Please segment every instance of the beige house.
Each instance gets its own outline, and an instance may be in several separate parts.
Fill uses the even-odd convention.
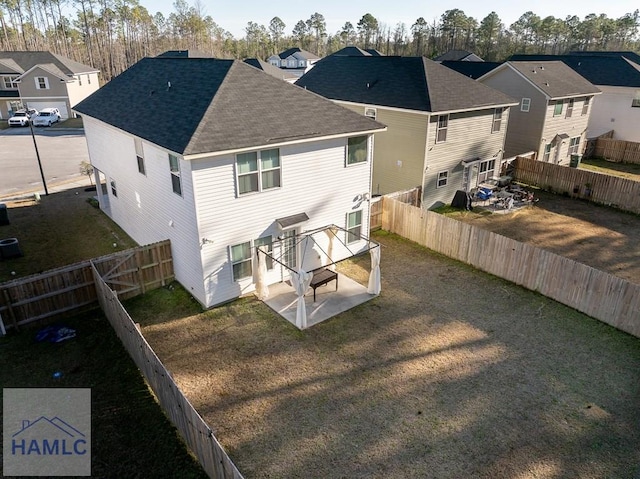
[[[50,52],[41,51],[25,52],[0,52],[0,119],[8,119],[15,111],[26,106],[40,110],[47,108],[58,108],[63,119],[72,116],[72,107],[99,88],[98,70],[94,68]]]
[[[512,109],[505,142],[505,155],[511,156],[531,151],[536,152],[539,160],[569,166],[572,154],[582,154],[586,143],[585,139],[594,97],[600,90],[561,61],[509,61],[478,78],[478,82],[506,93],[520,102],[519,106]]]
[[[458,190],[469,191],[487,179],[498,176],[503,155],[506,128],[510,114],[510,107],[517,104],[512,98],[423,57],[351,56],[332,56],[327,57],[299,80],[295,84],[331,99],[335,102],[386,125],[387,132],[375,134],[375,142],[372,189],[372,194],[384,194],[422,186],[422,204],[424,208],[431,208],[450,203]]]

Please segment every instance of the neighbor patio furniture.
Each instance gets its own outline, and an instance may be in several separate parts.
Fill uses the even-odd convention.
[[[322,268],[317,270],[313,271],[313,277],[311,281],[310,285],[313,289],[314,297],[314,303],[316,300],[316,289],[321,286],[325,285],[334,280],[335,280],[336,284],[336,292],[338,288],[338,274],[334,271],[327,268]]]

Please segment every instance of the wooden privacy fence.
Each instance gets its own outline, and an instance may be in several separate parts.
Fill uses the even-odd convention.
[[[512,174],[516,181],[539,187],[545,190],[568,195],[572,197],[585,199],[635,213],[640,213],[640,182],[615,176],[598,173],[586,170],[557,165],[525,158],[519,158],[513,163],[514,167]]]
[[[405,191],[401,191],[385,195],[383,196],[386,197],[393,198],[404,203],[410,204],[414,206],[420,207],[421,203],[421,196],[422,188],[419,186]],[[370,230],[374,231],[382,227],[382,197],[378,196],[371,199],[370,218]]]
[[[397,234],[435,251],[537,292],[635,336],[640,338],[640,286],[588,266],[531,245],[525,244],[468,224],[388,198],[383,198],[383,229]]]
[[[611,161],[618,162],[640,164],[640,143],[600,137],[595,140],[595,146],[590,154],[590,156],[598,158],[603,158]]]
[[[71,313],[98,306],[91,265],[93,263],[105,280],[123,299],[132,297],[162,286],[173,280],[174,276],[170,241],[160,242],[127,250],[34,275],[0,284],[0,323],[17,328],[32,322]]]
[[[92,267],[92,274],[96,289],[99,303],[121,342],[144,376],[157,398],[160,404],[191,450],[195,454],[206,473],[212,478],[221,479],[242,479],[242,476],[213,434],[212,430],[197,412],[181,391],[170,374],[138,329],[118,298],[118,294],[111,290],[96,267]]]

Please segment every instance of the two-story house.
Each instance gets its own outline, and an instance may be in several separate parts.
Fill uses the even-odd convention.
[[[293,74],[298,78],[310,70],[321,58],[314,54],[305,50],[295,47],[271,56],[267,60],[270,64],[287,71],[289,74]]]
[[[72,108],[80,101],[94,92],[99,88],[98,70],[92,67],[84,65],[62,56],[46,51],[18,51],[16,52],[0,52],[0,119],[8,119],[15,111],[26,106],[40,110],[47,108],[58,108],[62,118],[68,118],[72,113]]]
[[[424,208],[431,208],[450,203],[458,190],[468,191],[480,183],[499,174],[510,107],[517,104],[512,98],[423,57],[367,56],[331,56],[325,58],[295,84],[326,97],[373,120],[378,120],[388,126],[387,132],[375,136],[373,179],[373,193],[384,194],[422,186],[422,204]]]
[[[593,138],[613,130],[613,138],[640,143],[640,56],[632,52],[573,52],[568,55],[516,55],[511,58],[518,61],[561,61],[597,87],[603,93],[594,98],[587,130],[587,138]]]
[[[499,66],[476,80],[520,100],[519,108],[512,108],[505,145],[505,154],[511,156],[530,151],[537,152],[537,160],[560,164],[569,165],[572,154],[580,154],[584,151],[586,132],[594,96],[600,93],[599,89],[560,61],[544,62],[515,62],[509,61]]]
[[[255,290],[256,250],[261,245],[270,255],[266,280],[270,285],[288,278],[288,271],[303,267],[306,272],[319,265],[320,252],[306,241],[303,233],[331,225],[339,226],[338,237],[353,253],[367,247],[369,208],[366,200],[371,188],[372,133],[384,130],[384,126],[258,70],[240,61],[197,58],[144,58],[75,107],[82,114],[90,158],[98,177],[105,177],[105,191],[98,189],[100,208],[137,242],[142,244],[171,239],[176,278],[206,308]],[[331,259],[340,260],[337,249]]]

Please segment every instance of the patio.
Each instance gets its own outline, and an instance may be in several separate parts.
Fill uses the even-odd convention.
[[[308,328],[366,302],[378,296],[367,293],[367,288],[343,274],[338,273],[338,290],[336,291],[334,282],[322,286],[317,289],[315,303],[313,297],[313,291],[308,290],[304,297]],[[263,301],[271,309],[291,323],[296,326],[296,319],[298,299],[298,295],[292,286],[286,282],[282,282],[269,286],[269,298]]]

